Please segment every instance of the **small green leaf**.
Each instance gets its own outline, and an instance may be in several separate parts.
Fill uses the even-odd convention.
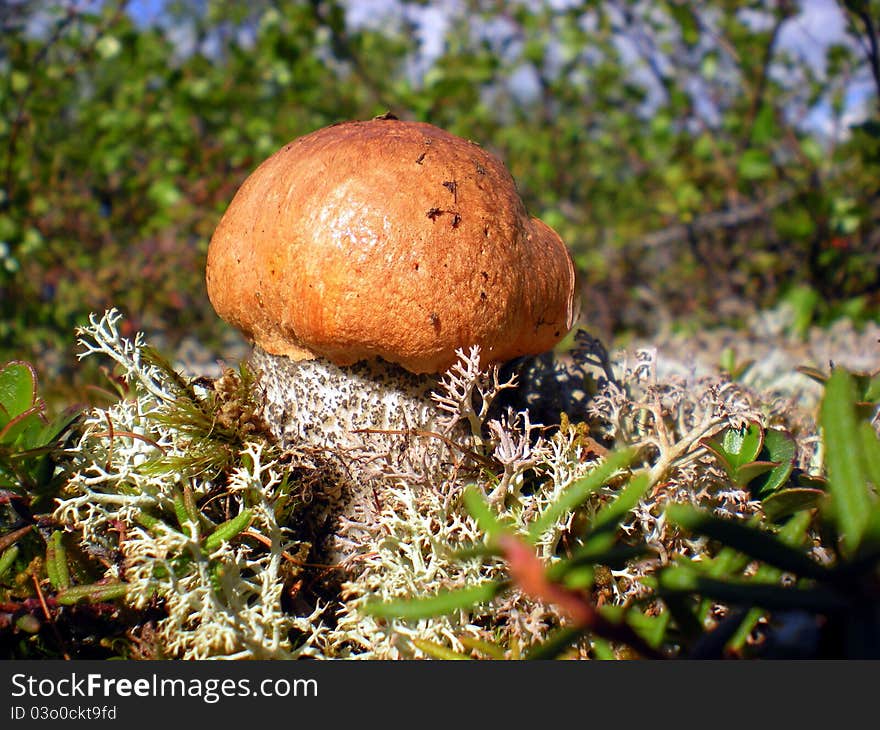
[[[31,364],[21,361],[10,361],[0,371],[0,428],[5,427],[9,420],[32,408],[37,402],[37,381],[36,372]]]
[[[780,465],[778,462],[755,461],[742,465],[736,469],[733,481],[738,485],[742,487],[749,486],[752,481],[767,474]]]
[[[775,141],[778,136],[778,130],[773,107],[769,104],[764,104],[755,118],[752,130],[752,143],[759,146],[767,145]]]
[[[668,612],[664,612],[656,616],[649,616],[634,608],[628,611],[626,615],[626,621],[635,632],[650,646],[655,649],[660,647],[664,640],[671,616]]]
[[[174,490],[173,505],[176,518],[180,529],[189,537],[193,537],[192,529],[189,524],[189,517],[185,507],[182,493],[178,490]]]
[[[38,404],[27,410],[14,416],[6,422],[5,426],[0,431],[0,444],[9,445],[15,445],[25,450],[29,450],[33,447],[37,447],[36,438],[45,425],[42,416],[42,407]]]
[[[754,181],[767,179],[772,175],[774,167],[771,159],[769,155],[766,151],[758,149],[750,149],[745,151],[739,159],[738,168],[738,172],[743,179]]]
[[[828,379],[820,413],[820,422],[824,432],[829,490],[834,501],[834,515],[844,548],[851,556],[857,549],[867,524],[871,504],[861,458],[853,458],[853,451],[859,448],[862,438],[859,433],[855,411],[855,389],[852,377],[843,369],[835,368]]]
[[[763,445],[764,432],[759,424],[753,422],[741,429],[727,428],[723,435],[722,444],[725,456],[736,469],[754,461],[760,452]]]
[[[595,659],[602,661],[613,661],[617,659],[612,646],[607,640],[597,637],[593,637],[591,641],[591,645]]]
[[[16,620],[15,624],[18,629],[26,633],[35,634],[40,630],[41,626],[40,621],[33,614],[24,614]]]
[[[67,589],[70,585],[70,578],[66,550],[63,544],[61,530],[55,530],[47,543],[46,558],[46,571],[51,584],[56,590],[62,590]]]
[[[762,507],[766,518],[772,522],[776,522],[786,517],[805,510],[816,508],[825,494],[822,490],[798,487],[777,491],[761,500]]]
[[[440,591],[437,595],[421,598],[404,599],[386,602],[375,601],[366,603],[363,607],[363,612],[373,616],[414,620],[439,616],[469,609],[480,603],[486,603],[494,599],[509,584],[499,581],[488,581],[461,589]]]
[[[470,636],[458,636],[459,642],[466,648],[497,660],[501,660],[505,659],[505,652],[503,648],[497,644]]]
[[[830,573],[827,569],[810,559],[805,553],[787,546],[770,533],[731,519],[723,519],[684,504],[670,504],[666,510],[666,515],[673,522],[693,532],[705,535],[741,552],[753,558],[801,576],[823,580],[829,580]]]
[[[580,504],[591,494],[603,486],[613,474],[631,464],[636,455],[635,449],[625,449],[612,453],[590,473],[570,486],[556,501],[546,507],[529,528],[529,537],[534,542],[545,532],[552,527],[555,522],[565,514],[576,508]]]
[[[727,428],[718,436],[702,440],[701,444],[714,453],[732,481],[736,484],[744,487],[754,477],[773,468],[774,465],[763,467],[750,467],[755,461],[763,447],[764,437],[764,431],[758,423],[752,422],[740,429]]]
[[[592,565],[584,565],[582,566],[576,566],[566,572],[557,580],[571,590],[590,590],[593,585],[595,577],[595,571]],[[548,578],[553,579],[548,572]]]
[[[860,454],[862,458],[864,471],[868,479],[874,484],[875,488],[880,489],[880,441],[875,430],[871,423],[867,421],[863,421],[859,426],[859,440]]]
[[[821,295],[813,288],[803,284],[789,291],[785,298],[794,311],[794,321],[792,325],[792,332],[801,339],[805,338],[814,319],[816,310],[821,302]],[[826,377],[820,371],[805,367],[798,367],[798,371],[814,379]]]
[[[764,435],[764,445],[760,455],[765,461],[777,463],[769,472],[749,484],[752,493],[760,498],[777,490],[788,480],[792,472],[797,450],[796,440],[789,432],[777,429],[767,429]]]
[[[222,543],[232,540],[249,526],[253,516],[251,509],[245,509],[236,516],[225,522],[220,524],[204,541],[204,549],[208,554],[212,553],[221,546]]]
[[[470,657],[466,656],[438,643],[422,639],[414,639],[410,640],[413,645],[428,656],[435,659],[444,660],[470,660]]]
[[[0,580],[7,573],[14,563],[19,553],[19,548],[16,544],[3,551],[0,555]]]
[[[646,471],[632,478],[612,502],[598,511],[590,529],[595,532],[608,528],[616,529],[624,518],[636,505],[651,485],[650,476]]]
[[[495,538],[507,530],[500,522],[486,501],[480,489],[475,485],[471,485],[465,489],[462,498],[465,506],[469,513],[476,521],[481,530],[490,538]]]
[[[803,610],[820,612],[838,611],[847,607],[846,599],[835,591],[824,587],[808,588],[794,588],[784,587],[774,583],[760,583],[749,581],[720,580],[701,575],[689,569],[676,566],[668,568],[659,574],[659,587],[661,595],[682,593],[702,595],[722,602],[747,607],[758,607],[769,610]]]
[[[111,583],[84,585],[72,587],[58,593],[56,599],[61,605],[72,605],[82,600],[86,600],[90,602],[101,602],[114,600],[125,596],[127,589],[127,584],[119,582]]]

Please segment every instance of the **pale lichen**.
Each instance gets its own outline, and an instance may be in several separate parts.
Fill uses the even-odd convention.
[[[167,616],[158,622],[157,635],[165,655],[184,658],[228,657],[277,658],[312,653],[323,629],[317,604],[307,615],[297,616],[282,609],[281,600],[288,572],[284,557],[298,552],[299,544],[278,520],[291,496],[285,484],[287,467],[259,441],[245,443],[237,458],[238,466],[221,481],[155,468],[157,457],[186,461],[191,434],[174,428],[167,417],[179,397],[172,376],[143,357],[143,342],[139,334],[131,342],[118,334],[119,312],[111,311],[78,332],[86,354],[102,353],[119,364],[131,395],[106,409],[93,409],[86,414],[78,443],[69,450],[67,484],[53,517],[79,533],[86,553],[118,547],[118,558],[107,565],[107,574],[127,583],[127,600],[135,609],[159,604]],[[246,531],[209,549],[208,536],[223,519],[232,519],[247,510],[251,516]],[[185,492],[199,508],[197,515],[179,516],[180,499]],[[289,633],[296,628],[303,637],[300,647],[291,646]],[[213,501],[216,512],[204,506]]]
[[[80,534],[85,551],[118,550],[118,560],[108,561],[107,573],[127,582],[130,605],[164,610],[156,633],[167,655],[185,657],[319,657],[394,658],[423,656],[429,643],[464,652],[477,641],[489,641],[514,657],[567,621],[556,606],[538,603],[514,586],[492,603],[422,620],[380,619],[364,611],[366,602],[407,599],[505,577],[505,562],[472,551],[487,539],[461,500],[465,488],[476,484],[503,524],[524,535],[544,511],[604,460],[609,448],[632,447],[635,462],[545,529],[534,543],[539,557],[549,565],[559,560],[581,524],[615,498],[633,471],[648,475],[649,489],[619,523],[619,539],[648,545],[649,556],[608,572],[606,588],[612,602],[624,605],[649,593],[644,579],[677,554],[700,560],[709,548],[705,540],[692,540],[665,521],[663,508],[670,502],[690,502],[727,516],[752,517],[762,506],[742,485],[734,484],[706,444],[708,439],[749,423],[784,426],[796,420],[785,399],[769,399],[719,373],[660,372],[654,349],[611,358],[596,340],[584,336],[568,365],[538,359],[521,365],[516,377],[482,366],[478,349],[459,352],[459,361],[442,377],[416,376],[376,364],[338,368],[322,360],[298,364],[257,351],[251,360],[259,404],[253,418],[266,422],[269,433],[240,442],[224,474],[168,469],[191,456],[192,431],[176,427],[168,414],[180,396],[177,380],[145,354],[140,334],[131,342],[118,335],[119,314],[111,311],[79,332],[87,354],[104,354],[118,363],[131,394],[108,408],[89,411],[66,465],[70,479],[54,517]],[[207,536],[222,521],[249,513],[248,528],[208,549]],[[291,509],[293,473],[312,475],[298,511]],[[314,560],[322,564],[307,576],[317,590],[293,596],[292,584]],[[798,440],[798,463],[811,463],[810,445]],[[199,509],[180,516],[181,494]],[[565,403],[565,414],[553,413],[547,403]]]

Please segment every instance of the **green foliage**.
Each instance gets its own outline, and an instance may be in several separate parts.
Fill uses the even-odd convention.
[[[527,657],[545,659],[564,655],[586,637],[596,658],[616,658],[625,644],[644,657],[799,656],[865,658],[880,656],[880,614],[875,597],[880,586],[880,439],[873,424],[860,416],[859,403],[875,382],[857,390],[855,377],[837,368],[828,379],[820,416],[828,470],[827,490],[798,487],[793,471],[795,444],[790,434],[751,423],[739,429],[729,428],[703,444],[722,463],[731,482],[747,488],[770,509],[749,520],[722,517],[689,504],[673,503],[664,508],[667,521],[685,534],[708,540],[712,550],[699,561],[680,556],[643,582],[653,590],[645,597],[628,605],[595,607],[594,590],[600,570],[618,569],[649,552],[647,546],[620,542],[621,527],[652,484],[645,470],[630,477],[614,498],[595,514],[574,545],[549,566],[542,564],[528,546],[545,527],[546,515],[561,518],[633,459],[632,452],[617,452],[548,507],[525,535],[519,536],[497,519],[474,487],[465,492],[464,502],[487,536],[486,556],[504,557],[511,578],[445,592],[436,596],[367,605],[374,615],[402,618],[427,618],[439,611],[461,610],[515,588],[536,599],[557,604],[573,621],[530,649]],[[721,604],[727,617],[719,622],[710,620],[710,611]],[[791,641],[786,624],[801,626],[801,638]],[[498,646],[491,652],[472,646],[474,653],[501,658]],[[819,538],[825,552],[811,550]],[[749,640],[757,630],[763,638],[756,643]],[[761,456],[773,458],[773,462],[755,461]]]
[[[878,314],[880,134],[877,91],[868,99],[865,120],[846,129],[844,100],[849,80],[877,67],[876,2],[844,4],[848,35],[818,65],[782,50],[778,39],[795,19],[796,3],[753,8],[751,21],[736,3],[465,4],[448,25],[439,56],[425,66],[411,19],[351,27],[341,2],[169,3],[159,24],[138,25],[116,1],[82,10],[58,3],[21,2],[0,37],[0,361],[11,360],[0,371],[0,626],[11,627],[1,649],[14,656],[64,656],[33,602],[45,590],[64,607],[59,620],[81,617],[90,625],[132,596],[127,582],[102,582],[100,566],[117,557],[120,535],[103,534],[105,554],[83,554],[72,537],[44,515],[65,485],[57,473],[58,454],[77,417],[74,411],[47,418],[46,389],[94,379],[95,370],[72,370],[68,333],[90,313],[124,302],[127,332],[152,329],[171,348],[188,336],[216,346],[221,329],[204,294],[204,261],[210,234],[237,187],[258,163],[290,139],[332,122],[392,111],[400,117],[428,121],[482,144],[505,159],[531,212],[556,227],[573,251],[590,296],[587,315],[610,333],[654,327],[657,302],[672,315],[706,319],[724,299],[737,316],[750,306],[785,301],[794,313],[790,334],[804,338],[812,325],[843,316],[862,323]],[[529,651],[531,658],[560,656],[586,641],[592,657],[615,658],[628,643],[644,655],[759,653],[748,641],[756,631],[769,643],[782,608],[824,619],[820,655],[877,655],[876,585],[880,527],[877,504],[880,458],[873,415],[880,397],[880,375],[835,372],[811,374],[828,386],[820,417],[827,476],[798,470],[792,433],[753,422],[694,444],[713,455],[731,486],[746,489],[762,513],[745,525],[679,504],[668,509],[669,524],[712,548],[705,561],[679,561],[643,580],[649,596],[622,607],[592,610],[609,571],[654,557],[628,521],[661,487],[640,463],[646,453],[621,447],[536,515],[521,535],[473,489],[462,497],[487,540],[461,559],[502,560],[510,575],[496,581],[370,609],[378,615],[427,616],[493,600],[516,589],[565,608],[575,621]],[[252,541],[258,496],[246,490],[233,511],[229,495],[195,494],[192,484],[226,484],[231,472],[255,466],[244,445],[264,437],[247,368],[212,382],[188,382],[154,352],[145,349],[146,364],[161,371],[172,398],[154,413],[149,434],[94,425],[93,438],[110,441],[106,462],[134,441],[150,446],[137,475],[166,489],[155,506],[132,519],[152,535],[173,534],[193,543],[150,578],[206,561],[216,596],[228,589],[229,572],[209,555]],[[550,527],[570,518],[575,527],[546,567],[530,552]],[[844,135],[823,139],[797,123],[824,107]],[[299,503],[286,475],[271,510],[282,524]],[[520,656],[519,648],[466,639],[479,656]],[[721,363],[733,379],[742,379],[750,366],[730,350]],[[422,652],[452,658],[448,648],[422,641]],[[175,434],[175,449],[166,453],[154,434]],[[139,488],[120,479],[115,496],[131,497]],[[647,313],[629,292],[647,288]],[[584,505],[611,493],[594,514]],[[406,1],[407,19],[423,4]],[[513,80],[532,78],[531,92]],[[715,602],[731,610],[718,620]]]
[[[880,618],[875,597],[880,577],[880,505],[877,500],[878,474],[874,465],[880,452],[880,438],[872,424],[859,418],[859,396],[852,374],[836,368],[828,379],[821,414],[828,473],[828,494],[823,500],[788,506],[791,515],[775,536],[759,526],[742,524],[682,505],[671,505],[666,512],[669,519],[683,528],[725,545],[719,556],[727,554],[728,562],[720,571],[712,571],[713,564],[681,562],[660,572],[658,583],[660,595],[669,598],[698,595],[743,609],[733,614],[726,630],[731,634],[727,649],[740,652],[760,617],[769,613],[769,625],[773,627],[775,612],[782,616],[792,612],[817,635],[805,645],[787,645],[781,635],[768,634],[766,654],[861,658],[880,656]],[[814,522],[823,535],[822,543],[834,557],[820,561],[807,550],[809,531]],[[744,571],[750,561],[759,561],[758,570]],[[782,489],[775,496],[804,490]],[[729,557],[737,553],[748,559],[744,562]],[[782,584],[783,574],[793,578]],[[725,642],[713,648],[720,653]]]
[[[361,27],[350,25],[343,3],[286,0],[280,3],[167,4],[157,24],[136,24],[120,2],[106,2],[87,12],[59,3],[19,2],[0,40],[0,359],[28,358],[61,384],[96,376],[72,369],[67,334],[90,313],[124,303],[131,327],[159,333],[171,347],[188,335],[216,344],[221,330],[204,294],[203,273],[208,239],[237,187],[259,162],[290,139],[330,123],[393,111],[400,117],[429,121],[487,146],[507,162],[531,211],[556,227],[575,253],[587,287],[624,303],[632,286],[649,286],[673,315],[704,317],[721,298],[768,305],[796,286],[812,293],[797,324],[799,331],[815,319],[876,315],[880,251],[876,183],[880,170],[880,139],[876,108],[840,142],[818,139],[795,122],[830,107],[833,123],[844,124],[842,100],[848,81],[871,66],[859,47],[870,48],[869,30],[850,7],[847,37],[827,50],[824,67],[780,48],[779,37],[796,18],[790,2],[753,10],[764,22],[752,24],[735,3],[608,5],[592,2],[559,7],[549,4],[465,5],[450,18],[439,57],[426,64],[412,22],[422,3],[405,1],[406,14]],[[590,301],[588,312],[613,331],[651,327],[639,303],[606,309]],[[625,39],[637,57],[622,53]],[[525,90],[515,79],[533,79]]]
[[[431,596],[387,602],[372,601],[366,604],[363,610],[371,615],[412,620],[470,608],[477,604],[490,601],[514,587],[539,600],[560,601],[576,623],[573,627],[564,628],[530,650],[527,659],[551,659],[567,650],[585,633],[592,632],[598,637],[626,641],[647,656],[654,656],[661,642],[667,618],[656,620],[636,608],[596,612],[591,605],[588,591],[593,587],[597,567],[622,567],[628,560],[648,552],[643,546],[619,545],[615,535],[620,523],[645,493],[650,483],[647,472],[643,472],[631,478],[616,498],[598,511],[571,554],[547,569],[535,555],[533,545],[547,529],[581,505],[588,496],[633,462],[636,455],[630,448],[612,454],[584,478],[576,482],[532,521],[526,534],[519,535],[499,521],[476,487],[466,490],[462,499],[487,536],[487,550],[483,551],[484,557],[499,555],[506,559],[512,579],[501,579],[441,592]],[[481,647],[473,647],[480,652],[498,656],[500,646],[488,653]],[[469,556],[481,551],[468,551]]]
[[[20,361],[12,361],[0,368],[0,489],[12,489],[18,496],[29,500],[32,508],[37,509],[47,506],[60,482],[55,477],[55,453],[60,446],[65,433],[78,415],[79,408],[72,407],[52,420],[46,416],[44,403],[37,393],[37,376],[32,364]]]
[[[248,540],[249,560],[263,560],[271,549],[286,559],[272,568],[292,577],[290,545],[264,537],[265,524],[287,523],[302,500],[278,462],[256,413],[257,389],[245,363],[219,378],[190,381],[179,375],[157,351],[138,344],[138,362],[123,360],[134,351],[119,340],[114,319],[104,331],[96,324],[96,337],[107,336],[95,350],[117,356],[117,364],[128,369],[128,388],[123,388],[114,411],[89,410],[75,424],[70,415],[51,423],[45,416],[33,369],[24,362],[12,362],[0,369],[0,464],[3,468],[0,495],[0,627],[15,627],[0,639],[0,655],[15,657],[91,657],[126,656],[134,651],[154,657],[164,651],[158,644],[141,646],[130,632],[138,625],[144,628],[143,604],[136,611],[132,604],[147,590],[149,603],[158,599],[163,584],[174,572],[176,581],[186,581],[191,570],[203,571],[218,602],[242,600],[247,567],[229,559]],[[98,485],[93,481],[81,500],[86,514],[103,516],[88,526],[58,517],[58,505],[78,497],[69,459],[79,460],[90,446],[101,449],[100,463],[81,463],[101,478],[113,478],[114,464],[123,463],[125,472],[114,492],[89,491]],[[150,560],[141,582],[126,551],[138,536],[141,540],[168,540],[168,560]],[[146,423],[124,423],[124,415],[143,415],[128,409],[142,386],[136,374],[149,380],[161,402],[149,408],[143,399],[138,407],[151,410]],[[126,500],[146,497],[132,514],[126,511]],[[108,517],[103,511],[121,503],[121,512]],[[268,498],[261,479],[274,479]],[[133,443],[144,447],[129,463]],[[190,587],[185,599],[196,600],[197,588]],[[61,440],[73,447],[62,453]]]
[[[154,416],[155,422],[187,437],[186,453],[171,456],[164,454],[158,455],[143,467],[146,472],[157,476],[182,474],[210,479],[228,471],[234,465],[247,439],[267,433],[265,424],[257,414],[259,405],[254,375],[246,362],[242,362],[237,370],[227,369],[222,377],[202,383],[190,382],[179,375],[165,358],[152,348],[144,346],[141,351],[145,363],[157,367],[167,379],[173,391],[174,398],[163,406],[162,410]]]
[[[778,429],[765,429],[753,421],[739,429],[727,428],[719,435],[703,441],[704,445],[716,456],[734,484],[741,487],[747,487],[758,497],[768,496],[779,489],[788,479],[791,474],[796,453],[795,439],[790,434]]]

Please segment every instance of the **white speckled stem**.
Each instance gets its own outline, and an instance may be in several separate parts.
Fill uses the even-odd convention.
[[[347,367],[339,367],[324,359],[297,361],[281,356],[270,355],[257,346],[251,357],[252,368],[261,372],[259,384],[265,398],[264,415],[274,434],[284,446],[299,445],[331,449],[363,448],[368,443],[375,449],[374,434],[358,433],[366,429],[391,431],[427,428],[437,413],[428,395],[438,383],[436,376],[414,375],[397,366],[380,362],[363,362]],[[387,434],[394,437],[384,441],[397,442],[406,437],[398,434]]]
[[[250,360],[253,368],[259,372],[258,386],[265,400],[263,415],[282,447],[314,454],[314,464],[324,473],[321,490],[309,513],[316,524],[327,560],[342,563],[353,556],[352,539],[360,526],[367,526],[376,521],[388,478],[416,489],[427,486],[426,477],[449,455],[443,441],[425,436],[439,414],[429,396],[439,383],[436,377],[412,374],[397,366],[375,361],[341,368],[323,359],[296,361],[255,348]]]

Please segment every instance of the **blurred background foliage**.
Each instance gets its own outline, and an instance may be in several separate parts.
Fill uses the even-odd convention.
[[[0,10],[0,361],[20,357],[35,363],[43,381],[57,388],[81,386],[89,374],[73,366],[73,330],[91,312],[118,305],[131,328],[146,330],[153,342],[173,349],[190,336],[221,353],[225,328],[210,308],[203,282],[205,254],[212,231],[240,183],[262,160],[291,139],[333,122],[391,112],[402,118],[427,121],[482,144],[506,161],[531,212],[556,227],[576,256],[585,290],[585,320],[597,335],[650,334],[668,322],[737,324],[751,311],[793,295],[808,300],[814,317],[876,317],[880,304],[880,61],[878,57],[879,0],[826,0],[844,19],[839,40],[804,55],[779,41],[804,8],[797,0],[552,2],[370,2],[234,0],[230,2],[38,2],[7,0]],[[851,88],[860,79],[865,90],[854,114]]]

